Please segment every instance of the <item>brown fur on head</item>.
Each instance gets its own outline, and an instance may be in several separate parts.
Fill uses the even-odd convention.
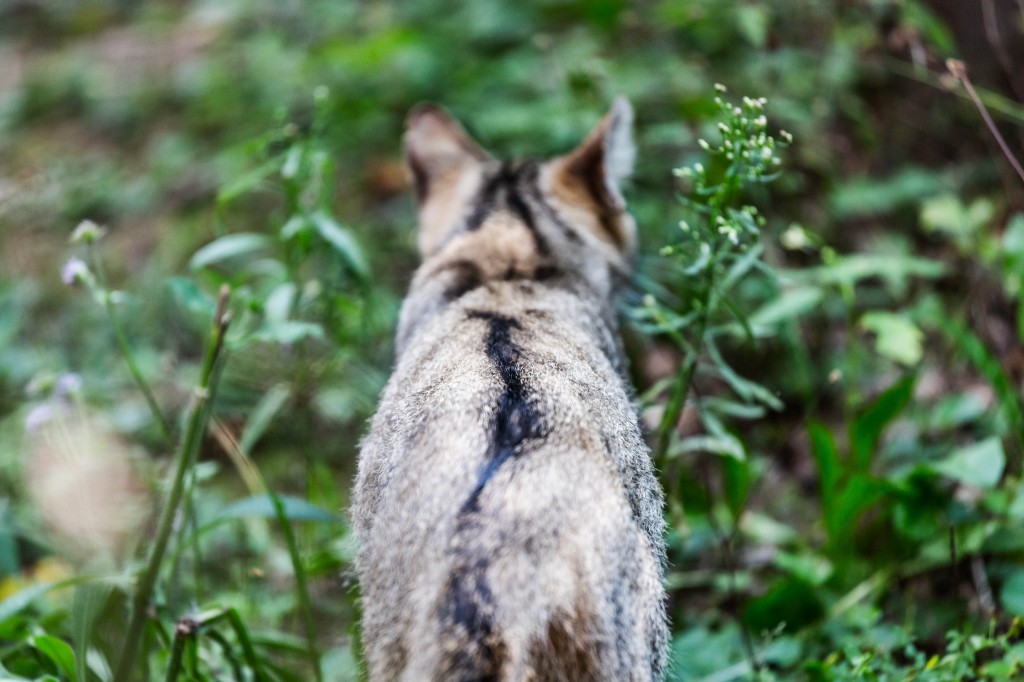
[[[471,252],[475,258],[494,261],[496,275],[510,268],[545,267],[572,270],[594,264],[593,250],[616,273],[625,273],[635,247],[635,225],[626,210],[619,186],[632,170],[634,151],[631,135],[632,109],[622,97],[575,150],[542,163],[501,164],[483,150],[445,110],[426,103],[415,108],[408,118],[405,145],[407,163],[415,185],[419,217],[418,245],[423,260],[457,258],[459,252]],[[502,183],[510,183],[517,195],[495,196]],[[532,242],[527,231],[535,232]],[[579,254],[581,245],[588,253]]]

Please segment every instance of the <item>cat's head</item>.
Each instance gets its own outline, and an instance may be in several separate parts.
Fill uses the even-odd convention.
[[[632,138],[632,107],[621,97],[575,150],[545,161],[501,162],[482,149],[448,113],[436,105],[421,104],[409,114],[404,142],[407,162],[415,187],[419,216],[418,247],[426,267],[435,262],[438,274],[454,268],[469,273],[468,280],[456,287],[464,290],[500,279],[533,279],[539,281],[560,277],[582,278],[600,295],[610,294],[615,284],[627,275],[635,246],[635,223],[627,211],[620,187],[632,170],[635,154]]]

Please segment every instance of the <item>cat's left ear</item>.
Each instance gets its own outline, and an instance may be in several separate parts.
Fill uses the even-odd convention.
[[[562,170],[565,180],[582,184],[599,206],[611,210],[621,210],[626,206],[621,191],[621,184],[632,174],[636,153],[632,134],[633,110],[627,99],[619,96],[609,111],[579,146],[564,159]]]

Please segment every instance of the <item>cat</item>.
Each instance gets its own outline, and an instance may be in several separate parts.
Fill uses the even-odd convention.
[[[668,633],[664,586],[663,500],[634,406],[615,314],[616,291],[629,279],[636,229],[619,189],[633,166],[632,108],[621,98],[575,150],[550,160],[502,162],[490,157],[445,110],[430,104],[415,107],[406,122],[405,151],[418,202],[418,249],[422,259],[402,308],[397,333],[395,367],[361,449],[352,510],[359,547],[356,565],[362,596],[362,638],[370,680],[658,680],[664,677]]]

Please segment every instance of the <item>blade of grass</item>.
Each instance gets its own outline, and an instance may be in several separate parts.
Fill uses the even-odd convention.
[[[129,619],[114,678],[115,682],[128,682],[135,665],[139,641],[147,619],[148,606],[156,583],[184,490],[186,476],[205,429],[209,412],[205,407],[213,387],[211,383],[214,368],[222,352],[225,333],[230,322],[227,306],[231,290],[225,285],[221,290],[208,341],[199,380],[187,413],[186,428],[175,457],[176,467],[172,485],[159,520],[153,545],[144,572],[136,586],[132,600]]]

